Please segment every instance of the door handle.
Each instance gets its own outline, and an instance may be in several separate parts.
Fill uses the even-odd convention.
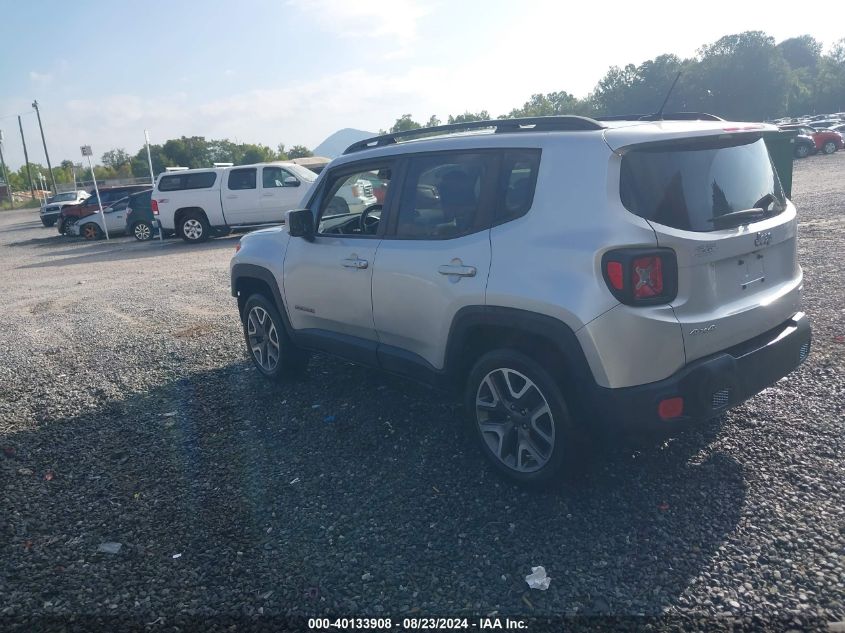
[[[263,192],[262,197],[272,197],[275,195],[272,193],[264,193]]]
[[[228,199],[235,199],[239,196],[232,194],[230,194],[225,197]]]
[[[438,272],[442,275],[450,276],[469,277],[474,277],[477,273],[477,269],[472,266],[466,266],[461,264],[453,263],[454,264],[442,265],[438,268]]]
[[[354,255],[350,257],[343,260],[343,266],[348,268],[365,269],[368,267],[368,261],[363,259],[358,258],[358,257]]]

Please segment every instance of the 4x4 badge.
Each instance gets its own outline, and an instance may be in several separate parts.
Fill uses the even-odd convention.
[[[769,246],[772,236],[771,231],[765,231],[763,232],[757,232],[756,235],[754,244],[758,247],[765,246]]]

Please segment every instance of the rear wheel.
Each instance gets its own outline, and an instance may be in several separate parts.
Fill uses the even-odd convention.
[[[810,152],[809,148],[806,144],[801,144],[796,146],[795,153],[798,158],[804,158],[808,156]]]
[[[308,353],[295,346],[287,334],[281,317],[273,302],[260,293],[249,296],[244,308],[242,319],[247,351],[257,370],[266,378],[278,381],[301,377],[306,370],[309,358]]]
[[[153,232],[151,225],[143,220],[134,224],[132,229],[132,233],[136,240],[141,241],[147,241],[152,238]]]
[[[832,154],[838,149],[834,141],[827,141],[823,146],[822,150],[826,154]]]
[[[210,226],[204,214],[192,212],[183,216],[179,224],[178,231],[183,240],[190,243],[199,243],[207,241],[210,236]]]
[[[471,429],[484,455],[497,471],[520,483],[538,485],[551,481],[573,463],[578,439],[563,395],[555,380],[545,368],[527,356],[515,350],[503,349],[490,352],[481,357],[470,372],[465,392],[465,404]]]
[[[95,240],[100,239],[103,235],[102,231],[99,226],[93,223],[87,223],[80,228],[80,235],[87,240]]]

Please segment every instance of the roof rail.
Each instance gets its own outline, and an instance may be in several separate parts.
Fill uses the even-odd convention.
[[[674,113],[664,113],[658,117],[654,114],[630,114],[596,117],[596,121],[644,121],[667,120],[674,120],[678,121],[689,120],[720,121],[725,120],[720,117],[708,113],[696,112],[676,112]]]
[[[397,143],[401,139],[408,139],[444,133],[451,133],[479,129],[494,128],[496,133],[510,133],[524,131],[553,131],[598,130],[606,127],[594,119],[572,115],[553,116],[476,121],[421,128],[377,136],[359,141],[351,145],[344,151],[344,155],[370,148],[381,147]]]

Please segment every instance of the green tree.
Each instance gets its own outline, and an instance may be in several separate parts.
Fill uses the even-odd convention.
[[[117,170],[131,161],[131,158],[127,152],[122,148],[115,148],[104,153],[101,158],[101,161],[104,166]]]
[[[312,157],[313,156],[313,152],[305,146],[301,145],[295,145],[288,150],[287,153],[289,159]]]
[[[277,160],[286,160],[290,158],[287,153],[287,151],[284,143],[279,143],[277,147]]]
[[[422,126],[411,118],[411,114],[403,114],[394,124],[390,129],[390,133],[395,133],[412,130],[420,129]]]
[[[448,124],[455,124],[479,121],[485,121],[491,118],[487,110],[483,110],[479,112],[475,113],[467,111],[456,116],[448,115]]]
[[[425,125],[424,127],[436,127],[441,125],[441,120],[435,115],[431,115],[431,116],[428,121]]]
[[[564,91],[543,94],[539,93],[532,95],[530,99],[524,103],[522,107],[513,109],[505,118],[514,118],[561,115],[577,113],[584,108],[581,103],[572,95]]]

